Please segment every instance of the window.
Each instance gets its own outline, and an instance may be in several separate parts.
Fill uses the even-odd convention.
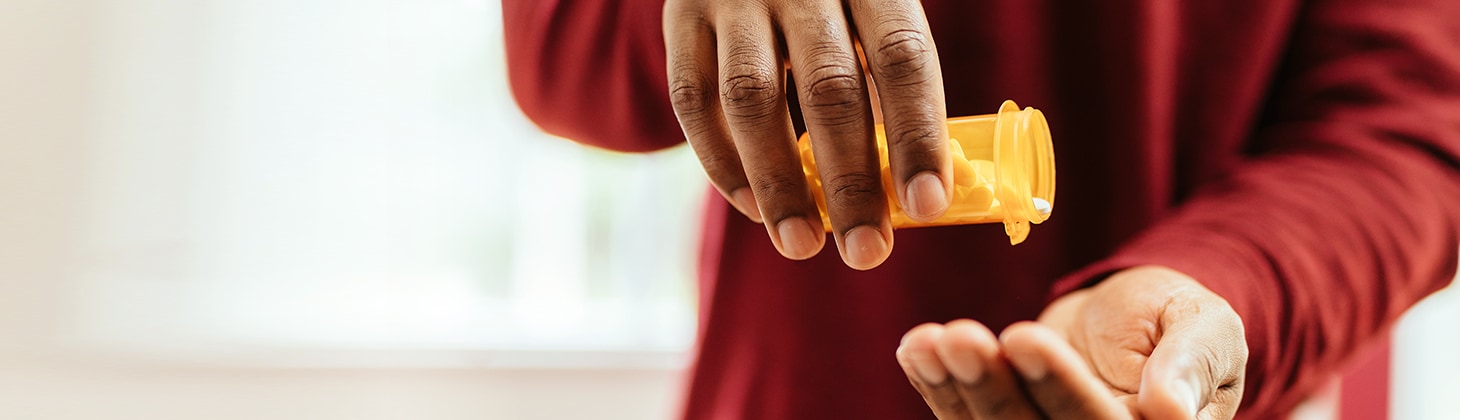
[[[88,218],[79,340],[142,354],[217,356],[224,349],[313,349],[402,351],[551,350],[678,356],[690,345],[694,324],[693,278],[700,210],[707,188],[696,160],[685,147],[655,154],[627,155],[594,150],[542,134],[519,114],[506,85],[498,1],[276,0],[241,2],[214,0],[180,6],[152,0],[102,12],[100,97],[86,174]]]

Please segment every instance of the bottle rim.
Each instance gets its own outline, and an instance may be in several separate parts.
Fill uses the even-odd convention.
[[[1030,107],[1021,110],[1015,102],[1008,100],[1001,104],[995,121],[994,157],[999,186],[997,196],[1002,207],[1005,227],[1012,243],[1022,242],[1029,232],[1029,223],[1039,224],[1048,219],[1053,210],[1054,198],[1054,166],[1052,142],[1047,123],[1041,111]],[[1036,206],[1036,198],[1044,201],[1043,206]]]

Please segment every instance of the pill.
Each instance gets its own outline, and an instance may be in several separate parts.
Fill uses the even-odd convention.
[[[1036,197],[1031,200],[1037,212],[1042,215],[1047,215],[1051,213],[1052,209],[1052,205],[1047,201],[1041,198]]]
[[[959,156],[954,156],[952,160],[953,164],[953,171],[954,181],[956,185],[964,187],[973,187],[978,183],[976,170],[973,164]]]
[[[986,209],[990,207],[994,200],[994,192],[989,184],[982,184],[971,187],[958,187],[959,193],[957,199],[958,206],[965,209]]]

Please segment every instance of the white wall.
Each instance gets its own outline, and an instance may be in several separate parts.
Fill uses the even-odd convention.
[[[672,349],[639,354],[496,352],[490,350],[417,348],[402,355],[372,347],[352,349],[345,345],[299,352],[276,346],[277,336],[253,348],[194,342],[149,320],[185,317],[160,304],[167,295],[146,292],[160,281],[175,280],[177,245],[189,226],[188,197],[172,193],[192,181],[180,175],[194,160],[196,149],[158,146],[167,140],[188,138],[209,130],[207,75],[191,53],[209,42],[201,28],[213,2],[136,0],[0,0],[0,418],[24,420],[111,419],[652,419],[673,417],[685,355]],[[142,273],[139,283],[99,291],[93,278],[99,267],[125,269],[102,272]],[[116,247],[123,252],[98,254],[99,240],[129,235],[162,247]],[[109,197],[116,173],[145,185],[121,197]],[[131,155],[148,153],[157,165],[117,167]],[[462,5],[479,12],[492,1]],[[251,308],[259,316],[269,316],[269,306]],[[487,122],[521,117],[487,115]],[[125,347],[156,340],[166,345]],[[107,332],[124,334],[130,339],[116,341]],[[107,318],[97,319],[99,301]]]
[[[1393,336],[1395,343],[1391,355],[1391,369],[1390,414],[1392,419],[1460,419],[1460,356],[1460,292],[1460,285],[1452,283],[1449,287],[1427,298],[1405,315]]]

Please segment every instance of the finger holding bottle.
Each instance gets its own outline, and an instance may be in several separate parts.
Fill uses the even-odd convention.
[[[797,93],[816,159],[831,230],[847,266],[866,270],[881,264],[891,252],[893,240],[886,189],[892,188],[901,205],[914,220],[934,220],[946,211],[952,183],[941,81],[938,64],[922,9],[915,0],[864,0],[847,7],[836,1],[745,0],[741,1],[671,0],[665,5],[664,18],[671,100],[686,136],[716,188],[742,213],[753,220],[764,222],[774,245],[787,258],[802,259],[816,255],[824,245],[826,231],[795,146],[793,129],[785,97],[787,67],[796,79]],[[874,123],[868,80],[854,48],[857,37],[870,52],[867,60],[887,112],[898,115],[887,118],[894,185],[883,185],[872,127]]]

